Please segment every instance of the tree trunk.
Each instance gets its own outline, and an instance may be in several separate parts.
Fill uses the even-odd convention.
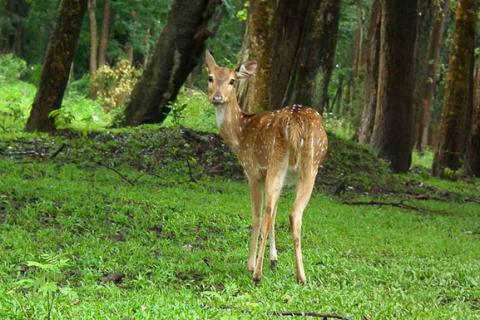
[[[457,6],[455,21],[455,31],[453,39],[453,43],[445,85],[444,108],[442,112],[438,142],[435,148],[434,159],[432,169],[434,175],[438,176],[442,176],[446,167],[456,171],[461,166],[461,161],[465,148],[466,129],[468,111],[468,107],[471,100],[472,86],[471,81],[472,77],[475,35],[476,11],[475,0],[460,0]]]
[[[110,22],[111,18],[111,4],[110,0],[104,0],[104,7],[103,14],[102,29],[100,41],[99,45],[98,58],[98,66],[99,68],[105,65],[107,60],[107,51],[109,35]]]
[[[307,10],[303,25],[303,34],[295,60],[294,68],[291,72],[293,75],[289,86],[281,105],[297,103],[312,106],[316,105],[318,110],[322,112],[328,101],[328,87],[333,69],[335,52],[339,23],[340,7],[341,1],[333,0],[326,0],[322,1],[310,1]],[[272,81],[272,88],[277,88]],[[319,95],[314,95],[318,89]]]
[[[473,176],[480,177],[480,60],[477,59],[476,64],[475,71],[474,94],[474,105],[472,119],[472,123],[468,141],[467,146],[465,166],[466,173]]]
[[[436,10],[429,48],[428,51],[428,61],[426,73],[426,83],[423,89],[423,94],[421,99],[422,103],[422,107],[419,131],[417,138],[417,150],[422,153],[423,153],[428,143],[429,137],[429,129],[433,98],[437,82],[436,75],[436,71],[443,42],[444,33],[448,18],[449,12],[449,0],[444,0],[442,5],[436,9]]]
[[[27,122],[27,130],[32,131],[51,131],[55,130],[54,119],[48,116],[52,111],[60,108],[70,72],[70,68],[72,63],[76,44],[81,28],[82,23],[87,7],[87,0],[63,0],[60,7],[54,31],[51,37],[47,50],[38,91],[37,91],[29,118]]]
[[[418,0],[417,32],[416,36],[415,55],[415,78],[414,101],[414,110],[412,144],[415,145],[421,130],[421,122],[423,110],[423,93],[428,82],[427,71],[429,55],[428,56],[432,31],[434,5],[433,0]]]
[[[277,0],[272,1],[250,1],[248,9],[248,19],[240,56],[241,62],[253,59],[257,61],[258,65],[255,76],[251,78],[246,82],[240,81],[237,91],[239,96],[240,105],[243,111],[249,113],[254,113],[261,110],[267,110],[272,108],[270,86],[272,68],[290,69],[294,56],[293,50],[295,50],[301,31],[299,22],[306,9],[304,0],[290,3],[290,10],[285,10],[284,7],[289,5],[285,1]],[[285,53],[285,59],[291,58],[289,64],[280,66],[273,59],[274,53],[276,46],[276,39],[283,36],[283,32],[288,32],[295,35],[289,38],[297,38],[292,41],[285,41],[285,47],[280,50],[282,54]],[[277,83],[285,90],[287,80],[283,79]],[[277,101],[283,99],[283,92],[281,97],[277,97]],[[285,28],[282,28],[282,22],[285,22]],[[290,11],[290,15],[286,16],[284,14]]]
[[[276,0],[272,1],[250,1],[247,26],[240,56],[241,61],[254,59],[259,63],[255,77],[249,80],[248,84],[239,83],[238,90],[240,105],[244,111],[251,113],[261,110],[275,109],[281,107],[286,103],[312,104],[317,83],[316,79],[320,70],[320,100],[325,100],[332,69],[339,15],[340,1],[336,0],[301,0],[297,1]],[[320,105],[324,101],[318,101]]]
[[[5,16],[0,19],[1,24],[0,27],[1,32],[0,37],[0,52],[9,52],[21,56],[23,47],[23,39],[25,31],[25,22],[29,12],[29,3],[25,0],[7,0],[5,6]]]
[[[375,0],[372,6],[368,32],[368,50],[366,56],[366,65],[364,85],[365,84],[363,108],[359,127],[356,134],[359,142],[364,143],[370,143],[371,135],[373,130],[375,115],[377,107],[378,81],[378,74],[380,50],[380,45],[382,9],[381,0]]]
[[[377,105],[373,130],[370,144],[379,151],[379,155],[390,161],[390,167],[395,172],[406,172],[409,168],[411,163],[412,139],[412,125],[413,115],[412,111],[414,87],[415,38],[417,19],[417,0],[382,0],[381,39]]]
[[[90,73],[93,78],[97,69],[98,41],[97,31],[96,10],[96,0],[88,0],[88,11],[90,31],[90,57],[89,61]]]
[[[208,24],[215,11],[220,9],[221,0],[175,0],[172,5],[166,25],[162,31],[154,53],[146,69],[134,89],[132,95],[131,100],[126,109],[126,125],[138,125],[144,123],[154,123],[163,121],[170,110],[169,103],[175,100],[181,86],[185,81],[189,74],[198,63],[201,56],[205,49],[205,42],[211,34]]]

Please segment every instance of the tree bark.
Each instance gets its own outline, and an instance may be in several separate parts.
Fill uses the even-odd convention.
[[[377,108],[378,81],[378,74],[380,50],[381,23],[382,13],[382,7],[381,0],[375,0],[372,6],[371,15],[369,24],[367,45],[368,51],[366,55],[366,67],[364,85],[365,86],[363,108],[360,123],[356,135],[360,143],[370,143],[371,135],[373,130],[376,110]]]
[[[338,29],[339,25],[340,7],[341,1],[333,0],[326,0],[322,1],[310,1],[304,20],[303,31],[302,37],[295,60],[294,68],[291,72],[293,75],[290,80],[290,84],[281,105],[297,103],[312,106],[316,105],[318,109],[321,113],[328,102],[328,88],[334,64],[334,60]],[[315,93],[317,89],[320,94],[316,97]],[[272,83],[272,88],[279,88]]]
[[[415,77],[413,125],[412,145],[415,145],[421,130],[421,123],[423,107],[423,93],[428,82],[427,71],[429,55],[428,56],[432,32],[434,4],[432,0],[418,0],[417,32],[416,37],[415,52]]]
[[[111,4],[110,0],[104,0],[103,18],[102,23],[102,29],[99,46],[98,55],[98,66],[99,68],[105,65],[107,60],[107,51],[109,36],[109,32],[111,17]]]
[[[475,69],[474,96],[474,105],[472,119],[472,123],[469,135],[467,146],[465,166],[465,170],[467,174],[473,176],[480,177],[480,60],[477,59]]]
[[[144,123],[155,123],[163,121],[170,110],[169,103],[175,100],[181,86],[185,81],[189,74],[198,63],[201,56],[205,49],[205,42],[211,34],[208,24],[215,11],[220,9],[221,0],[175,0],[172,5],[166,25],[162,31],[154,53],[146,69],[134,89],[132,95],[131,100],[125,111],[126,125],[138,125]]]
[[[288,103],[312,104],[315,99],[313,95],[319,82],[322,86],[318,89],[321,93],[317,101],[321,110],[322,102],[326,99],[327,87],[331,76],[338,26],[340,0],[309,0],[289,1],[285,0],[263,1],[257,0],[250,2],[247,26],[240,56],[241,62],[254,59],[258,62],[257,74],[246,83],[239,83],[237,90],[241,107],[244,111],[251,113],[261,110],[267,110],[279,108]],[[317,76],[322,81],[316,82]]]
[[[444,33],[449,14],[449,0],[444,0],[442,4],[436,10],[431,36],[430,45],[428,51],[428,61],[426,73],[426,83],[423,89],[423,92],[421,100],[422,104],[419,131],[417,138],[417,150],[422,153],[423,153],[428,143],[428,137],[432,106],[433,98],[436,86],[436,71],[438,63],[443,42]]]
[[[90,31],[90,56],[89,61],[90,73],[93,78],[97,69],[98,42],[97,28],[96,13],[96,0],[88,0],[88,11]]]
[[[380,155],[390,162],[390,168],[395,172],[406,172],[409,168],[411,163],[412,139],[413,101],[414,85],[415,39],[417,20],[417,0],[382,0],[381,44],[380,51],[379,79],[376,114],[371,140],[372,146],[378,150]]]
[[[290,60],[290,64],[281,66],[273,61],[273,57],[276,44],[275,37],[275,33],[280,32],[277,38],[283,35],[281,31],[294,33],[296,37],[300,36],[300,26],[299,22],[291,26],[292,21],[298,22],[304,13],[304,1],[291,2],[289,10],[281,10],[279,3],[284,7],[287,5],[285,1],[278,0],[268,1],[253,0],[249,2],[248,13],[248,19],[240,56],[240,63],[253,59],[257,61],[258,65],[255,76],[246,81],[240,81],[237,90],[240,105],[243,111],[249,113],[254,113],[258,111],[271,109],[272,105],[271,103],[270,82],[272,68],[290,68],[293,58],[292,47],[296,47],[298,39],[285,42],[286,47],[281,50]],[[280,30],[282,21],[290,16],[282,15],[289,11],[291,19],[288,19],[289,25],[286,24],[284,29]],[[285,80],[277,82],[285,89],[286,85]],[[283,96],[277,100],[282,100]]]
[[[4,17],[0,21],[1,23],[0,28],[1,32],[0,37],[0,52],[11,52],[22,57],[23,41],[25,30],[25,21],[28,16],[29,10],[29,3],[25,0],[7,0],[4,9]]]
[[[70,72],[70,69],[73,59],[75,48],[81,28],[83,19],[87,8],[87,0],[63,0],[61,4],[54,31],[50,40],[41,76],[40,84],[33,103],[31,112],[27,124],[27,131],[51,131],[55,130],[54,119],[48,116],[52,111],[60,108]]]
[[[434,159],[432,167],[433,174],[437,176],[443,176],[445,169],[457,170],[461,165],[461,159],[465,151],[466,133],[466,124],[469,123],[467,118],[469,105],[472,100],[472,80],[475,34],[476,12],[476,7],[475,0],[460,0],[457,5],[455,21],[455,29],[452,48],[446,80],[445,89],[444,106],[441,119],[438,140],[435,148]]]

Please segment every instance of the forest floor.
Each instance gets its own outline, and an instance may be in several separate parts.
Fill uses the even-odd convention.
[[[162,129],[148,127],[113,130],[83,135],[66,131],[53,136],[24,134],[3,135],[0,143],[0,319],[272,319],[275,311],[306,311],[344,315],[352,319],[480,319],[480,180],[442,180],[430,177],[426,168],[416,167],[407,175],[393,175],[369,148],[330,135],[330,153],[317,180],[317,186],[304,216],[303,249],[308,285],[296,284],[288,214],[294,195],[290,188],[285,190],[280,201],[277,220],[278,267],[274,271],[266,266],[261,284],[255,288],[246,266],[251,217],[248,190],[235,159],[217,136],[184,129]]]

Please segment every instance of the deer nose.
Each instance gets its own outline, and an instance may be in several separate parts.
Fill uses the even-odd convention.
[[[212,98],[212,103],[215,104],[220,104],[224,103],[224,99],[221,95],[215,94]]]

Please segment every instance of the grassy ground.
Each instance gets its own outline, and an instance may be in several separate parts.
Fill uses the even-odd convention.
[[[207,135],[177,141],[179,131],[162,133],[170,138],[169,154],[156,154],[165,141],[151,129],[138,129],[129,134],[109,133],[88,137],[68,136],[26,136],[6,137],[0,144],[0,251],[0,319],[41,319],[49,316],[53,319],[243,319],[272,318],[271,311],[311,311],[337,313],[356,319],[480,319],[480,205],[473,202],[480,192],[479,181],[445,181],[432,178],[420,169],[411,174],[391,177],[377,164],[380,180],[395,182],[391,190],[382,194],[372,186],[360,191],[358,186],[367,177],[343,175],[341,184],[328,188],[319,183],[304,217],[304,258],[309,282],[305,287],[295,283],[293,251],[288,225],[288,210],[293,200],[292,190],[286,190],[281,200],[277,222],[277,246],[280,254],[277,271],[266,268],[261,286],[255,288],[245,267],[248,247],[250,216],[248,192],[245,182],[214,175],[215,165],[200,167],[200,153],[194,141],[204,139],[222,151],[209,157],[229,162],[229,155]],[[362,156],[372,160],[366,150],[334,138],[335,152],[329,158],[336,170],[370,171]],[[355,206],[344,204],[344,200],[380,200],[402,200],[421,211],[385,206]],[[62,144],[68,144],[54,159],[48,159],[43,153],[51,155]],[[438,200],[412,200],[406,196],[421,194]],[[331,183],[332,176],[342,176],[340,171],[333,171],[324,178]],[[193,153],[180,153],[180,144]],[[37,153],[19,152],[23,149],[35,149]],[[229,175],[236,176],[233,166]],[[325,171],[335,170],[326,165]]]

